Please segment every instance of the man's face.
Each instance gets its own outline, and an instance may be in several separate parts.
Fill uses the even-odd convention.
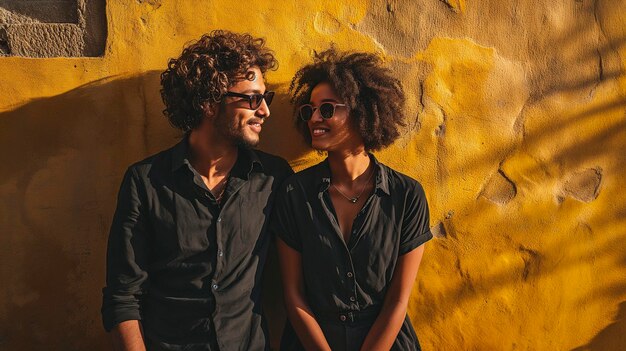
[[[247,98],[228,96],[223,98],[223,101],[218,110],[214,123],[217,132],[227,139],[238,145],[253,147],[259,143],[259,136],[265,118],[269,117],[270,111],[268,105],[264,99],[257,109],[251,109],[250,104]],[[249,69],[245,77],[227,90],[230,92],[249,95],[252,94],[264,94],[266,89],[261,71],[257,66]]]

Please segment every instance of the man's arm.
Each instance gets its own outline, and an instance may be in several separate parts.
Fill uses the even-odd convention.
[[[144,351],[146,350],[139,321],[135,320],[129,320],[117,324],[111,331],[111,333],[113,338],[114,350],[119,351]]]
[[[146,212],[142,194],[141,181],[135,170],[131,167],[127,171],[122,182],[118,196],[116,209],[110,231],[107,250],[106,275],[106,286],[103,290],[102,314],[104,326],[107,331],[113,331],[112,335],[115,346],[120,350],[140,350],[144,349],[131,347],[138,344],[143,347],[143,340],[139,322],[141,318],[140,309],[140,298],[143,292],[148,276],[145,270],[147,253],[146,226],[145,222]]]
[[[277,245],[280,259],[286,308],[289,319],[296,333],[306,350],[331,350],[329,345],[304,296],[304,287],[302,274],[301,257],[300,253],[287,245],[283,240],[277,239]]]
[[[399,257],[397,265],[392,278],[391,285],[385,296],[383,307],[373,326],[370,330],[361,348],[362,351],[371,350],[389,350],[392,346],[401,328],[407,312],[408,301],[418,270],[424,251],[424,246],[422,245],[417,248]]]

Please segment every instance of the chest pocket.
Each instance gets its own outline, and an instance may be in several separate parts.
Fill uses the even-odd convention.
[[[167,201],[162,201],[160,205],[153,210],[153,229],[155,234],[153,246],[160,257],[175,257],[181,254],[186,255],[207,250],[210,242],[208,237],[212,221],[212,215],[198,199],[190,200],[175,194]]]
[[[240,229],[236,234],[240,247],[250,247],[256,243],[261,233],[264,232],[271,212],[271,207],[269,203],[270,192],[250,192],[239,194],[239,217]]]

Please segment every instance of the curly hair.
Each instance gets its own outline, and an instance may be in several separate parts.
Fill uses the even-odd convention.
[[[265,40],[261,38],[255,38],[246,33],[240,34],[222,30],[217,30],[202,36],[198,41],[186,46],[179,58],[169,60],[168,67],[161,75],[161,95],[165,106],[164,113],[172,126],[187,132],[197,127],[203,119],[204,113],[203,109],[206,104],[219,103],[228,89],[243,79],[252,79],[247,73],[251,67],[258,67],[263,74],[268,70],[277,68],[278,64],[271,50],[265,47]]]
[[[377,55],[369,53],[341,53],[332,48],[314,54],[314,62],[299,69],[292,80],[289,90],[291,101],[295,107],[295,126],[310,145],[311,138],[307,123],[298,117],[298,106],[309,103],[312,91],[315,86],[324,82],[329,83],[347,106],[351,119],[364,141],[365,149],[369,151],[379,150],[392,144],[400,135],[399,129],[405,126],[403,110],[405,102],[405,96],[400,81],[393,76],[390,70],[382,66],[382,60]]]

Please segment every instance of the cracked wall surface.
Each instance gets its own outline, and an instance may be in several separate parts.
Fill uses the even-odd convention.
[[[290,2],[258,1],[252,7],[225,0],[188,2],[145,1],[107,2],[105,24],[108,37],[99,58],[63,58],[35,60],[10,55],[9,39],[16,35],[8,21],[36,26],[60,26],[63,40],[80,42],[82,34],[59,22],[75,24],[79,17],[66,17],[70,1],[58,1],[58,11],[24,13],[35,1],[0,1],[0,80],[0,292],[0,349],[109,349],[99,318],[106,240],[119,184],[126,166],[175,143],[179,137],[162,115],[158,77],[170,58],[179,54],[183,45],[212,29],[223,28],[265,36],[280,62],[280,70],[267,73],[268,85],[277,92],[270,117],[264,127],[260,149],[286,157],[297,170],[321,161],[321,156],[307,149],[291,126],[291,108],[286,92],[293,73],[314,53],[333,44],[339,49],[378,52],[402,81],[407,94],[406,129],[394,146],[375,154],[384,163],[419,180],[426,190],[435,238],[427,247],[408,310],[424,350],[624,350],[626,344],[626,193],[621,189],[626,169],[626,1],[590,0],[531,1],[459,0],[397,1],[358,0],[345,4],[327,0]],[[275,276],[265,292],[273,342],[276,347],[283,318]],[[31,43],[47,43],[62,56],[80,56],[66,46],[59,45],[45,32],[32,32]],[[36,52],[41,45],[24,46],[24,52]]]
[[[498,204],[505,205],[513,199],[517,195],[517,190],[514,182],[509,179],[500,169],[499,171],[491,176],[480,193],[480,196],[483,196],[493,202]]]

